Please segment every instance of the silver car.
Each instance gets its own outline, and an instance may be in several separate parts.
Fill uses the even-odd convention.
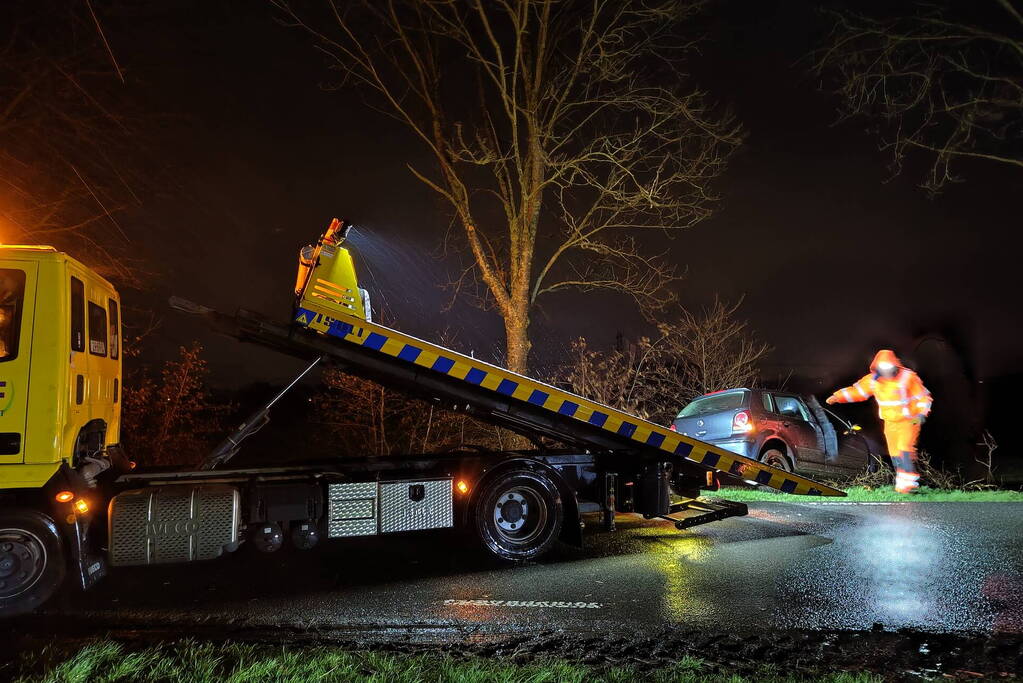
[[[736,388],[712,393],[697,398],[680,410],[671,427],[676,431],[781,469],[809,475],[853,476],[866,471],[873,471],[880,465],[882,457],[860,432],[860,428],[822,407],[815,397],[761,389]]]

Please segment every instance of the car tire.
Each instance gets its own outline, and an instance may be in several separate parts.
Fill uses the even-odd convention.
[[[485,484],[476,501],[474,512],[476,531],[483,545],[493,554],[505,560],[520,561],[536,559],[549,550],[559,538],[563,522],[563,507],[561,497],[555,484],[543,473],[525,469],[515,469],[500,474]]]
[[[0,615],[7,617],[30,612],[50,599],[63,583],[66,571],[63,542],[56,525],[52,519],[34,510],[20,509],[0,511]]]
[[[792,472],[792,466],[785,454],[776,448],[772,448],[765,451],[761,456],[760,461],[765,464],[788,472]]]

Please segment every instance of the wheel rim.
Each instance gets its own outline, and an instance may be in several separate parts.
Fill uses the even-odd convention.
[[[0,599],[7,599],[19,595],[32,587],[40,578],[46,565],[47,555],[45,545],[39,537],[32,533],[22,529],[0,529]]]
[[[494,527],[497,535],[509,542],[520,544],[529,542],[542,532],[547,520],[547,506],[541,497],[534,491],[525,487],[517,487],[501,492],[494,504],[493,515]]]
[[[779,469],[788,470],[787,464],[783,456],[775,454],[770,454],[766,459],[765,464]]]

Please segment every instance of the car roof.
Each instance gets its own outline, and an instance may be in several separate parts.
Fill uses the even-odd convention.
[[[719,390],[707,393],[700,396],[701,397],[714,395],[738,391],[751,391],[751,389],[743,387],[738,387],[736,388],[732,388]]]
[[[756,395],[760,395],[764,393],[769,393],[773,395],[790,396],[796,397],[804,401],[804,402],[813,395],[794,391],[781,390],[762,388],[737,387],[733,388],[720,390],[701,395],[693,399],[690,402],[696,401],[705,398],[729,393],[746,391]]]

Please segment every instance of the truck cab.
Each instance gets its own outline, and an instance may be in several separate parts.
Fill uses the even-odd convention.
[[[55,554],[95,565],[91,558],[76,557],[90,520],[88,491],[96,486],[96,477],[110,466],[109,455],[120,439],[122,372],[120,299],[114,286],[74,258],[49,246],[5,246],[0,246],[0,504],[0,606],[12,601],[35,603],[34,589],[39,586],[40,558]],[[102,562],[92,573],[101,574]]]

